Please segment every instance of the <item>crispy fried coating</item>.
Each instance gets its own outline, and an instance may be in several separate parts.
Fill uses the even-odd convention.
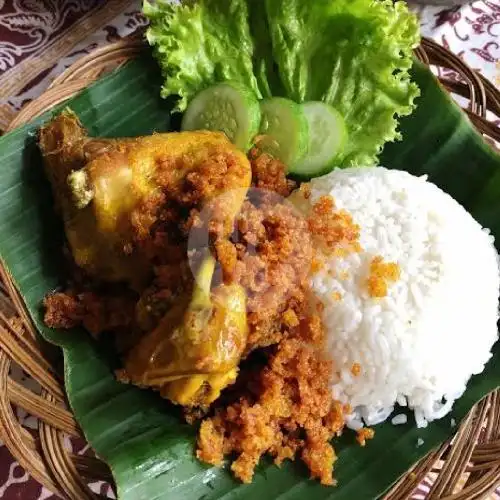
[[[59,329],[82,325],[96,336],[108,331],[115,333],[124,363],[116,375],[120,381],[158,390],[162,396],[189,408],[190,421],[201,418],[197,452],[198,459],[219,466],[227,455],[237,456],[230,468],[242,482],[250,482],[260,458],[268,453],[277,464],[300,457],[314,477],[326,485],[335,484],[332,471],[336,456],[330,440],[342,432],[346,409],[331,397],[332,362],[324,357],[324,331],[320,316],[322,304],[313,297],[307,285],[312,267],[322,265],[315,258],[314,246],[336,253],[359,251],[359,230],[347,213],[337,210],[331,197],[321,198],[307,214],[284,200],[296,185],[286,178],[286,165],[254,149],[248,159],[221,134],[205,132],[161,134],[135,139],[90,139],[76,117],[68,111],[40,130],[40,144],[58,208],[64,220],[69,247],[77,265],[85,271],[88,280],[64,293],[54,293],[45,298],[46,324]],[[206,232],[211,253],[193,277],[188,236]],[[305,200],[310,194],[306,184],[297,191]],[[101,286],[119,282],[117,293]],[[250,183],[261,191],[246,196]]]
[[[308,277],[312,255],[312,247],[306,220],[289,205],[271,199],[262,200],[258,207],[249,201],[245,202],[237,219],[238,241],[236,245],[239,255],[235,270],[236,279],[246,288],[248,296],[248,309],[249,335],[246,352],[249,352],[256,348],[270,345],[280,340],[284,328],[282,314],[287,309],[293,310],[305,300],[302,291]]]
[[[370,264],[370,273],[367,280],[367,286],[369,295],[374,298],[382,298],[388,295],[388,285],[400,279],[400,269],[397,263],[391,262],[385,262],[382,256],[375,256]]]
[[[312,477],[319,478],[322,484],[333,485],[332,471],[336,456],[330,440],[341,432],[344,426],[344,411],[341,404],[332,400],[330,382],[333,367],[330,361],[324,359],[317,349],[322,345],[312,346],[307,339],[313,338],[323,338],[321,322],[309,317],[302,317],[300,325],[283,339],[270,354],[267,365],[258,373],[249,392],[241,396],[237,402],[216,411],[214,416],[203,421],[199,433],[197,456],[201,460],[219,466],[224,455],[235,453],[237,457],[230,468],[241,481],[248,483],[252,480],[254,469],[263,454],[268,453],[273,456],[276,464],[281,464],[286,459],[294,459],[298,454],[308,467]]]
[[[309,272],[322,263],[316,259],[313,245],[340,257],[350,252],[360,251],[359,228],[347,213],[336,209],[334,199],[322,196],[312,207],[299,212],[286,205],[271,203],[271,198],[265,198],[256,204],[246,201],[238,219],[239,239],[235,245],[239,253],[238,268],[241,281],[249,291],[249,303],[253,306],[248,315],[250,331],[247,352],[262,346],[275,345],[266,349],[267,360],[264,367],[249,375],[246,389],[241,389],[235,401],[218,408],[213,416],[203,421],[199,433],[197,456],[202,460],[215,465],[220,464],[225,455],[235,454],[236,458],[230,467],[235,476],[245,483],[251,482],[255,467],[263,454],[270,454],[278,465],[286,459],[301,458],[308,468],[312,478],[318,478],[323,485],[335,485],[332,473],[336,455],[330,440],[344,429],[344,416],[351,410],[332,399],[331,382],[334,367],[323,351],[324,330],[320,315],[324,305],[311,297],[307,284]],[[307,199],[310,195],[307,186],[297,191],[294,205],[300,209],[300,198]],[[370,432],[363,432],[360,438],[364,440],[373,436]]]
[[[363,427],[357,431],[357,435],[356,439],[360,446],[364,447],[365,445],[366,447],[366,441],[374,438],[375,432],[372,428]]]
[[[320,197],[318,201],[313,205],[312,210],[308,217],[308,222],[309,230],[316,240],[319,240],[326,251],[333,251],[339,256],[343,256],[351,252],[359,252],[361,248],[359,244],[360,228],[353,220],[351,216],[347,211],[336,209],[335,202],[331,196],[326,195]]]
[[[199,209],[210,202],[211,221],[216,234],[228,234],[251,181],[251,169],[248,159],[220,133],[204,131],[160,134],[132,139],[91,140],[73,113],[66,111],[42,128],[39,133],[39,142],[45,161],[45,168],[56,198],[56,205],[63,215],[68,242],[75,262],[90,275],[104,281],[126,281],[139,288],[151,271],[151,262],[144,250],[151,248],[152,232],[156,223],[170,219],[179,226],[191,208]]]
[[[85,315],[85,309],[76,296],[69,293],[64,293],[60,292],[51,294],[45,297],[43,303],[45,310],[44,320],[45,324],[51,328],[57,328],[68,329],[80,325]]]
[[[253,148],[248,155],[251,161],[253,184],[256,188],[268,190],[281,196],[285,197],[289,196],[297,184],[286,177],[286,166],[279,160],[274,158],[269,154],[260,152],[257,148]]]
[[[128,328],[134,323],[135,309],[137,297],[132,294],[99,294],[89,291],[77,293],[73,291],[53,293],[45,297],[44,302],[45,312],[44,321],[46,325],[52,328],[70,328],[81,325],[95,337],[104,332],[111,331],[121,328]]]

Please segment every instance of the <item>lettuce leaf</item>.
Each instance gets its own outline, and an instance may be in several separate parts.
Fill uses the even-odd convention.
[[[227,80],[239,81],[251,88],[261,97],[254,72],[252,57],[254,50],[254,42],[249,33],[247,1],[227,0],[186,3],[175,5],[165,0],[161,0],[153,4],[146,0],[143,4],[143,11],[151,23],[146,35],[148,41],[154,48],[154,53],[160,65],[165,82],[162,88],[162,98],[177,94],[181,98],[177,105],[179,111],[186,109],[187,101],[202,89],[214,83]]]
[[[147,37],[154,50],[164,76],[163,96],[180,95],[177,110],[184,110],[190,98],[199,91],[217,82],[229,79],[238,81],[253,89],[259,97],[274,95],[287,97],[296,101],[321,100],[335,106],[344,116],[349,133],[349,141],[343,154],[338,160],[338,166],[375,164],[384,143],[401,138],[397,130],[397,118],[412,113],[414,100],[419,94],[418,88],[410,79],[409,70],[412,65],[412,49],[419,44],[419,29],[417,17],[409,12],[404,2],[388,0],[250,0],[200,0],[174,6],[166,0],[159,0],[154,4],[144,2],[144,12],[150,21]]]

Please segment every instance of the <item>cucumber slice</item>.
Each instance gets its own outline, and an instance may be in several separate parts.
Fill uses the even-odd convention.
[[[278,97],[276,98],[271,98],[261,101],[261,109],[262,117],[259,140],[257,146],[263,151],[267,152],[280,160],[289,168],[294,163],[301,159],[306,151],[309,140],[308,135],[308,126],[306,118],[301,108],[301,106],[290,100]]]
[[[259,103],[254,93],[249,89],[238,83],[228,81],[210,87],[198,93],[189,104],[182,121],[181,129],[185,131],[198,130],[222,131],[238,147],[245,151],[250,147],[251,141],[258,132],[261,118]]]
[[[309,141],[307,152],[301,160],[291,165],[289,169],[290,172],[304,178],[318,177],[331,171],[335,165],[335,160],[344,149],[347,141],[347,129],[343,118],[336,109],[329,105],[318,101],[303,103],[301,106],[307,120],[309,128]]]

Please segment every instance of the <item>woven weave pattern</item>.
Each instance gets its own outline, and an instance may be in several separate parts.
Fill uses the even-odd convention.
[[[81,437],[81,432],[66,405],[59,367],[51,363],[52,355],[39,345],[36,334],[21,300],[5,270],[0,269],[2,284],[0,303],[0,436],[22,466],[36,479],[51,490],[65,498],[76,499],[97,498],[88,487],[88,483],[96,480],[113,481],[106,465],[91,455],[77,455],[68,451],[64,443],[65,435]],[[446,443],[419,463],[393,487],[387,498],[392,500],[408,498],[425,477],[431,474],[434,480],[428,498],[459,499],[481,499],[500,483],[500,391],[496,391],[479,403],[460,426],[452,443]],[[38,99],[27,105],[10,124],[9,130],[23,124],[55,105],[69,98],[103,74],[136,56],[144,47],[141,41],[131,40],[109,45],[80,60],[53,82],[52,86]],[[460,75],[459,79],[441,81],[448,90],[467,99],[469,103],[468,113],[474,124],[486,139],[500,141],[500,129],[485,118],[488,110],[500,118],[500,93],[493,85],[466,66],[461,60],[433,42],[424,39],[415,55],[425,63],[453,70]],[[12,364],[18,365],[43,387],[39,395],[16,382],[9,376]],[[39,419],[38,429],[32,434],[20,425],[11,405],[22,408]]]

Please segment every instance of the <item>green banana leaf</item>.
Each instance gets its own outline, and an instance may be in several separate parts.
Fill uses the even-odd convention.
[[[377,498],[411,466],[454,432],[449,416],[422,429],[416,429],[411,414],[407,425],[395,426],[388,423],[377,426],[375,438],[364,449],[355,444],[354,435],[348,432],[335,444],[340,458],[334,470],[339,483],[335,488],[324,487],[309,479],[301,463],[287,463],[279,468],[264,460],[258,467],[252,485],[242,485],[233,479],[227,470],[203,465],[193,456],[196,430],[182,422],[176,409],[153,393],[117,383],[112,374],[118,360],[82,331],[56,331],[46,328],[42,323],[41,302],[46,293],[60,285],[63,279],[61,245],[63,238],[62,228],[53,212],[49,186],[44,177],[35,135],[37,128],[54,113],[48,113],[0,139],[0,255],[11,274],[42,337],[64,348],[66,390],[70,404],[89,442],[97,453],[112,469],[120,498],[126,500],[184,499],[188,500],[239,499],[299,499],[304,498],[345,500]],[[473,129],[466,117],[452,102],[427,69],[416,62],[412,75],[422,90],[415,113],[401,122],[404,141],[386,146],[380,164],[427,175],[459,200],[500,238],[500,159]],[[150,55],[144,55],[88,88],[68,103],[92,134],[98,136],[131,136],[175,128],[175,115],[171,117],[169,103],[158,98],[162,79]],[[493,357],[483,374],[472,379],[464,396],[456,403],[451,415],[458,423],[479,399],[500,385],[500,351],[496,344]],[[419,437],[425,443],[417,447]]]

